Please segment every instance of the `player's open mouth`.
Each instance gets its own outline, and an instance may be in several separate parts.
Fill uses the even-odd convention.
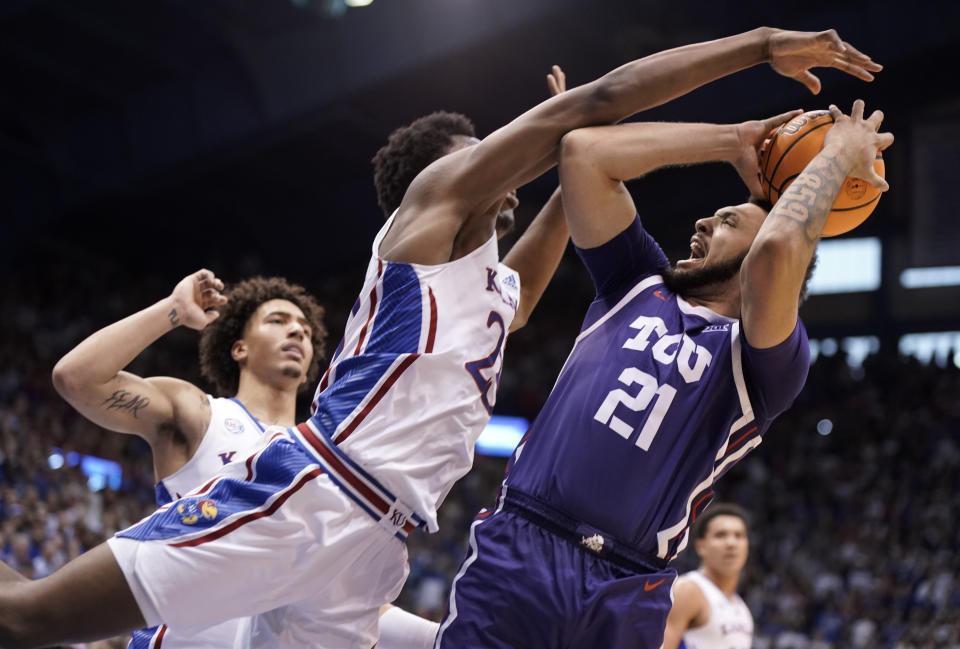
[[[683,268],[702,264],[707,254],[707,249],[702,240],[696,235],[690,239],[690,255],[687,259],[679,260],[676,265],[679,268]]]
[[[303,350],[297,345],[288,345],[283,347],[281,351],[289,355],[297,358],[297,360],[303,360],[304,354]]]

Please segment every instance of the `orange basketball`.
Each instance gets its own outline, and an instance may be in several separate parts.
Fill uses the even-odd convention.
[[[819,110],[806,112],[774,130],[761,147],[759,154],[761,187],[770,203],[775,203],[793,181],[822,148],[826,134],[835,121],[829,111]],[[847,177],[834,203],[822,233],[822,237],[831,237],[848,232],[864,222],[875,208],[882,192],[861,179]],[[878,150],[874,167],[878,175],[884,178],[885,170],[884,162]]]

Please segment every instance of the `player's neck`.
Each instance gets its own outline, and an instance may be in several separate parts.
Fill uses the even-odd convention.
[[[741,302],[740,297],[739,276],[725,282],[711,284],[686,291],[682,296],[687,302],[695,306],[703,306],[720,315],[739,320]]]
[[[740,316],[740,303],[739,296],[732,298],[728,296],[718,295],[698,295],[693,294],[682,296],[686,301],[695,306],[703,306],[720,315],[738,320]]]
[[[238,391],[235,396],[243,404],[245,408],[265,426],[275,425],[286,426],[291,426],[295,424],[296,408],[296,389],[268,384],[250,374],[241,372]]]
[[[732,575],[725,575],[713,570],[706,566],[701,566],[700,570],[711,581],[729,598],[734,596],[737,590],[739,579],[739,572]]]

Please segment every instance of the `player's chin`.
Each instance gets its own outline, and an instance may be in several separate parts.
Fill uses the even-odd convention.
[[[285,377],[293,379],[299,379],[303,377],[306,372],[301,366],[290,363],[282,367],[281,372]]]
[[[501,238],[512,231],[515,226],[515,219],[513,210],[506,210],[498,214],[496,218],[495,230],[498,238]]]

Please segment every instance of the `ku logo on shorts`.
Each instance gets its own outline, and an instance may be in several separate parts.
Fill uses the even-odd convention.
[[[212,500],[204,500],[199,502],[191,501],[182,503],[177,506],[177,510],[181,516],[181,522],[188,525],[193,525],[201,519],[211,521],[216,519],[218,512],[216,505]]]

